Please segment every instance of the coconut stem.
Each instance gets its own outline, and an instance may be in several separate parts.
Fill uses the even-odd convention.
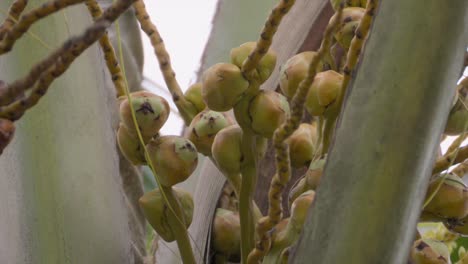
[[[117,96],[118,97],[125,95],[125,85],[121,69],[114,49],[106,32],[99,40],[99,43],[104,54],[105,61],[115,88]],[[85,4],[94,21],[95,20],[102,16],[102,10],[98,3],[94,0],[86,0]]]
[[[254,245],[254,225],[253,200],[253,196],[256,184],[257,176],[257,163],[255,155],[255,136],[252,131],[244,130],[242,138],[242,145],[241,147],[244,159],[241,166],[242,179],[239,200],[239,211],[241,230],[241,263],[247,263],[247,258]]]
[[[184,264],[196,264],[189,238],[188,233],[185,227],[185,220],[183,216],[182,210],[178,201],[174,195],[172,188],[168,187],[160,186],[172,210],[169,210],[168,221],[174,234],[181,256],[182,260]]]
[[[154,49],[154,52],[159,62],[160,69],[163,75],[166,84],[172,96],[173,101],[176,105],[183,119],[186,126],[190,125],[192,119],[196,116],[198,112],[194,105],[185,98],[180,87],[180,86],[175,77],[175,73],[171,65],[170,57],[165,47],[163,40],[156,27],[151,20],[149,15],[146,10],[144,2],[141,0],[137,0],[134,4],[135,13],[142,29],[148,36]]]

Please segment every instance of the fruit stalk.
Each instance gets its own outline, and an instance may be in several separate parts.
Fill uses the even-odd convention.
[[[432,174],[436,174],[441,172],[447,169],[452,165],[457,164],[464,161],[464,160],[468,159],[468,146],[459,147],[457,155],[451,155],[445,156],[440,158],[436,161],[432,171]]]
[[[0,108],[0,113],[4,116],[9,116],[16,117],[14,111],[20,111],[17,113],[22,115],[21,111],[23,112],[33,106],[45,94],[41,91],[47,90],[52,81],[66,71],[74,59],[101,37],[104,33],[106,28],[120,16],[136,0],[118,0],[104,11],[103,15],[98,19],[80,36],[72,38],[67,41],[59,48],[54,51],[46,58],[34,66],[26,77],[15,81],[11,85],[7,85],[0,93],[0,106],[8,106],[4,108]],[[51,71],[56,71],[56,75],[47,83],[40,82],[34,87],[34,91],[30,94],[30,98],[26,98],[27,103],[24,105],[21,100],[15,102],[18,96],[27,89],[33,86],[39,78],[46,79],[50,79],[44,75],[50,75]],[[69,62],[65,62],[64,58],[69,55],[65,53],[73,53]],[[53,68],[61,68],[58,70]],[[48,73],[44,73],[47,69]],[[64,65],[64,67],[58,64]]]
[[[262,58],[268,51],[271,45],[273,37],[276,32],[278,27],[280,24],[282,19],[288,12],[295,2],[294,0],[282,0],[271,12],[266,22],[258,40],[255,48],[244,62],[241,69],[246,79],[250,81],[252,78],[251,74],[254,70]]]
[[[17,21],[19,17],[24,10],[28,2],[28,0],[15,0],[17,1],[13,2],[9,9],[7,18],[4,21],[0,26],[0,39],[2,39],[5,32],[9,31],[11,28]]]
[[[350,46],[349,50],[347,54],[346,63],[343,70],[344,75],[344,79],[342,84],[341,93],[338,99],[337,103],[338,107],[338,113],[342,106],[347,87],[351,79],[351,75],[356,67],[358,59],[369,31],[378,4],[378,0],[367,0],[366,11],[359,24],[356,30]]]
[[[137,0],[134,4],[135,14],[140,24],[141,28],[148,36],[154,49],[155,54],[159,62],[160,69],[163,75],[166,84],[172,96],[173,101],[176,105],[183,119],[186,126],[190,125],[191,121],[196,115],[198,111],[193,104],[188,101],[184,96],[180,87],[175,77],[175,73],[171,65],[170,57],[166,49],[162,39],[156,27],[151,20],[149,15],[146,10],[144,2],[141,0]]]
[[[0,55],[9,52],[17,40],[22,37],[25,32],[36,22],[43,18],[61,10],[69,6],[81,3],[86,0],[56,0],[54,1],[48,2],[22,15],[18,22],[12,26],[10,30],[5,31],[3,37],[0,42]]]
[[[121,69],[114,49],[106,32],[99,40],[99,43],[104,54],[105,61],[115,88],[116,89],[117,97],[123,96],[125,93],[124,83]],[[102,10],[98,3],[94,0],[86,0],[85,3],[94,21],[95,20],[102,16]]]
[[[241,187],[239,197],[239,211],[241,230],[241,263],[247,263],[248,254],[254,247],[254,234],[255,225],[254,227],[253,200],[253,196],[255,189],[257,177],[257,163],[255,155],[255,146],[256,142],[254,133],[247,130],[243,130],[241,149],[242,151],[244,160],[241,165],[241,172],[242,176]]]
[[[322,43],[318,51],[316,56],[312,59],[307,76],[300,84],[291,102],[291,115],[275,132],[273,138],[273,144],[275,149],[276,169],[277,172],[273,178],[270,185],[269,196],[269,204],[268,215],[260,220],[257,225],[257,232],[259,240],[256,244],[256,248],[249,255],[249,263],[257,263],[269,250],[270,239],[268,233],[282,218],[282,208],[281,203],[283,190],[290,178],[291,172],[289,152],[288,146],[285,141],[299,126],[303,114],[305,99],[309,89],[315,77],[317,66],[321,59],[330,49],[332,34],[338,24],[342,13],[342,5],[337,12],[338,19],[328,25],[325,31]]]
[[[89,28],[83,35],[71,39],[64,44],[64,51],[54,65],[52,66],[44,73],[41,76],[31,92],[27,97],[22,98],[7,106],[0,107],[0,117],[9,119],[13,121],[18,119],[23,115],[25,111],[34,106],[47,91],[51,83],[58,77],[65,72],[74,60],[85,50],[103,35],[106,29],[109,25],[109,23],[105,21],[99,21]]]
[[[161,189],[165,197],[167,202],[172,208],[169,213],[169,217],[168,221],[170,224],[180,252],[182,260],[184,264],[196,264],[189,238],[188,233],[185,227],[185,220],[181,217],[177,217],[183,215],[182,210],[177,200],[174,195],[171,187],[160,186]]]

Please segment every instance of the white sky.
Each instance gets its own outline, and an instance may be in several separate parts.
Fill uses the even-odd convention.
[[[164,41],[171,58],[172,65],[176,73],[176,77],[180,85],[183,90],[187,89],[189,85],[195,81],[197,71],[203,50],[211,29],[211,23],[215,8],[216,0],[195,1],[185,0],[151,0],[145,2],[147,10],[160,33]],[[164,81],[160,72],[158,64],[151,45],[144,32],[142,35],[145,53],[144,75],[155,83],[160,85],[167,91]],[[171,113],[170,117],[168,121],[161,130],[162,134],[179,134],[183,123],[176,113]],[[159,95],[166,96],[159,90],[152,90]],[[146,82],[145,89],[155,85]],[[169,98],[167,98],[170,103],[173,101]]]

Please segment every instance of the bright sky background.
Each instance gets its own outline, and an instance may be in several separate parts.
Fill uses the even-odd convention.
[[[216,2],[215,0],[192,1],[186,0],[151,0],[145,2],[148,12],[159,31],[164,41],[171,58],[172,65],[176,73],[176,77],[183,91],[196,80],[196,75],[203,50],[211,30],[211,23],[214,13]],[[160,85],[166,92],[167,90],[159,68],[152,46],[144,33],[142,35],[145,53],[144,75],[154,83],[145,82],[144,85],[146,89]],[[175,113],[171,113],[170,117],[168,121],[161,130],[162,134],[179,134],[183,124],[182,120]],[[164,94],[160,89],[152,90],[153,92],[165,97],[169,94]],[[171,99],[167,98],[169,103],[172,103]],[[173,104],[173,109],[176,109]]]

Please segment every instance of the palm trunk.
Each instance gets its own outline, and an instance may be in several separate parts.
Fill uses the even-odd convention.
[[[435,156],[453,97],[467,42],[468,2],[464,0],[447,1],[403,0],[382,0],[373,29],[363,54],[363,58],[354,81],[348,90],[346,102],[315,202],[310,211],[303,234],[299,242],[292,263],[346,263],[350,264],[385,263],[406,263]]]

